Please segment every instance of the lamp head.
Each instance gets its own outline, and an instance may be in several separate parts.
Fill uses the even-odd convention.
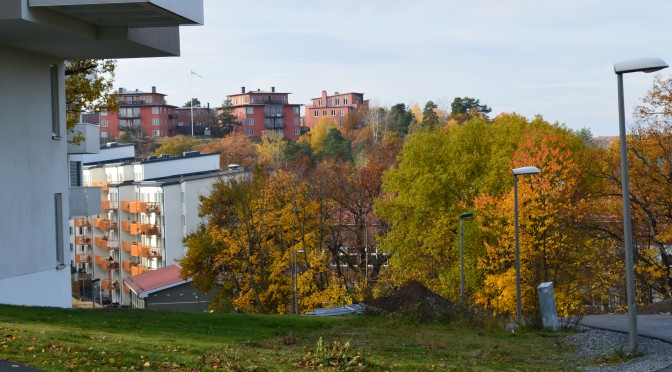
[[[646,58],[641,58],[618,62],[614,64],[614,70],[616,74],[621,74],[633,72],[642,72],[649,73],[661,70],[668,67],[668,64],[660,58],[652,57],[648,57]]]
[[[532,166],[528,166],[526,167],[522,167],[513,169],[513,172],[512,170],[514,176],[521,175],[527,175],[536,174],[540,173],[540,169],[536,167]]]
[[[470,212],[468,213],[464,213],[460,214],[460,218],[461,220],[468,219],[472,219],[474,218],[474,214]]]

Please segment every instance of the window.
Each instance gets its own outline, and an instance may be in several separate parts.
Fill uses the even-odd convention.
[[[322,105],[322,101],[320,98],[318,101],[318,106],[321,107]]]
[[[254,119],[252,118],[248,118],[247,121],[247,125],[254,125]]]
[[[100,126],[103,127],[108,127],[108,120],[102,120]]]
[[[331,106],[332,104],[332,100],[331,98],[327,98],[327,106]]]
[[[294,129],[294,135],[300,135],[300,129]]]
[[[82,186],[81,178],[81,162],[79,161],[70,161],[69,164],[69,171],[70,187],[78,187]]]
[[[50,65],[50,75],[51,93],[52,135],[52,139],[61,139],[61,129],[60,106],[60,101],[59,97],[60,87],[59,81],[60,77],[60,70],[58,65]]]
[[[156,137],[161,136],[161,131],[159,130],[153,130],[152,132],[152,136]]]
[[[322,112],[322,116],[327,116],[327,110],[323,110]]]
[[[101,113],[100,111],[100,116],[106,116],[108,115],[107,111],[102,111]]]
[[[152,125],[155,126],[159,126],[160,124],[160,118],[153,118],[152,121]]]
[[[300,114],[300,107],[293,107],[293,113],[296,114]]]
[[[246,113],[249,114],[253,114],[254,112],[254,107],[247,107],[246,109]]]
[[[152,107],[152,114],[159,114],[159,107]]]
[[[340,105],[340,100],[339,98],[335,98],[335,105],[338,105],[336,106]]]
[[[55,218],[55,227],[56,249],[56,260],[60,267],[61,266],[65,265],[64,257],[63,224],[63,218],[62,193],[55,193],[54,196]]]
[[[340,116],[344,116],[344,111],[342,108],[340,111]]]
[[[336,116],[336,110],[331,110],[331,116]]]
[[[319,117],[319,111],[317,110],[314,111],[314,116],[317,117]]]
[[[346,105],[348,104],[348,101],[347,96],[343,96],[343,104]]]
[[[254,136],[254,130],[245,130],[244,133],[245,135],[250,136]]]
[[[101,132],[100,135],[101,138],[108,138],[108,134],[109,136],[108,132]]]
[[[293,124],[295,125],[299,125],[300,123],[300,122],[299,118],[294,118],[293,120]]]

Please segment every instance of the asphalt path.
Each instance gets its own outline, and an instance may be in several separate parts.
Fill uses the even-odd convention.
[[[658,339],[672,344],[672,314],[657,314],[655,315],[637,315],[637,331],[638,335]],[[593,328],[629,333],[628,320],[628,315],[612,314],[606,315],[590,315],[582,317],[581,324]]]
[[[4,360],[0,360],[0,372],[10,372],[14,371],[21,372],[40,372],[41,370],[36,369],[22,365],[18,363],[13,362]]]

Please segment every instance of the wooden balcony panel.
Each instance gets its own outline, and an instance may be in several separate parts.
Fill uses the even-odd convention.
[[[107,259],[105,259],[103,258],[100,263],[101,269],[104,270],[115,270],[119,269],[119,263],[116,261],[110,261]]]
[[[121,245],[122,251],[129,252],[131,251],[131,246],[132,242],[128,241],[122,241]]]
[[[93,242],[94,240],[94,246],[98,247],[102,247],[101,246],[103,240],[102,237],[98,236],[95,236]]]
[[[118,280],[103,279],[102,281],[101,279],[101,289],[106,290],[119,290],[120,286]]]
[[[99,255],[96,255],[94,261],[96,265],[101,265],[101,262],[106,259],[105,258]]]
[[[131,222],[127,220],[122,220],[121,223],[121,230],[124,231],[130,232],[131,226]]]
[[[138,257],[140,256],[140,244],[136,243],[132,243],[131,246],[131,250],[130,252],[131,256]]]
[[[131,261],[123,261],[122,264],[122,269],[126,272],[131,272],[135,264]]]
[[[130,201],[122,201],[120,202],[122,211],[130,212]]]
[[[132,222],[130,225],[130,234],[133,235],[140,235],[141,233],[142,226],[143,224],[136,222]]]
[[[129,212],[132,213],[139,213],[140,205],[141,202],[137,201],[133,201],[129,203]]]

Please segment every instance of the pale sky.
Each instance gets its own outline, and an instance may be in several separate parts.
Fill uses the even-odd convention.
[[[429,99],[448,110],[454,97],[475,97],[492,108],[491,118],[502,112],[516,112],[530,118],[539,113],[548,121],[563,123],[571,129],[589,128],[595,136],[618,135],[617,85],[612,63],[640,57],[658,57],[672,64],[672,34],[669,27],[672,10],[672,1],[662,0],[406,0],[336,0],[332,1],[204,0],[205,26],[181,27],[181,56],[153,59],[119,60],[115,86],[146,91],[156,86],[158,92],[167,94],[168,104],[182,106],[192,96],[213,107],[221,104],[228,94],[240,93],[240,87],[291,93],[289,102],[307,105],[325,89],[329,94],[359,92],[374,105],[388,107],[397,103],[424,105]],[[652,85],[653,74],[633,73],[625,75],[625,102],[627,116]],[[671,76],[672,68],[660,72],[664,77]],[[191,74],[192,69],[204,78]]]

